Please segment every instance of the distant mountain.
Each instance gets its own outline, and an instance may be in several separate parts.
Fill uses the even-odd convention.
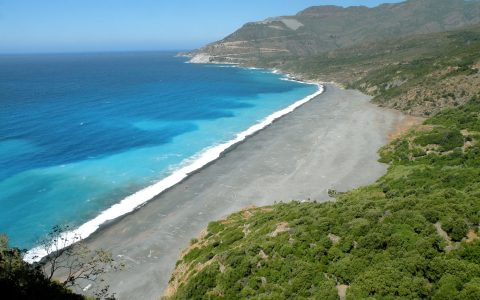
[[[480,1],[448,0],[409,0],[398,4],[385,4],[372,8],[357,6],[344,8],[337,6],[318,6],[307,8],[296,15],[270,18],[260,22],[247,23],[241,28],[224,39],[189,53],[195,62],[222,62],[253,63],[260,58],[268,58],[280,56],[306,56],[319,54],[367,42],[418,34],[440,32],[480,23]]]

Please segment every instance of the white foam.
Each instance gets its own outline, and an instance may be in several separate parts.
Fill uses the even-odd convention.
[[[294,79],[291,79],[293,78],[287,75],[285,77],[281,78],[280,79],[280,80],[287,81],[291,82],[304,83],[304,82]]]
[[[202,168],[220,157],[222,153],[232,146],[243,141],[248,137],[263,129],[281,117],[292,112],[296,109],[324,92],[324,87],[319,84],[314,84],[319,87],[316,92],[296,102],[285,108],[270,115],[260,122],[252,126],[246,130],[237,134],[234,139],[207,149],[202,152],[190,163],[182,167],[169,176],[152,185],[145,188],[125,198],[118,203],[103,211],[95,218],[85,223],[73,231],[63,233],[63,237],[70,241],[78,241],[78,237],[85,238],[89,236],[97,230],[100,226],[106,222],[117,218],[133,211],[137,208],[143,205],[167,189],[177,184],[186,178],[191,173]],[[35,247],[27,252],[24,257],[24,260],[30,263],[39,261],[48,254],[45,248],[39,247]]]
[[[223,68],[239,68],[239,66],[235,64],[217,64],[216,67]]]

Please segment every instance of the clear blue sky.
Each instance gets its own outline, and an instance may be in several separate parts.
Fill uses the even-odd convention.
[[[397,0],[361,0],[357,1],[339,0],[0,0],[0,53],[59,52],[78,52],[85,51],[191,49],[219,39],[232,32],[246,22],[260,20],[273,16],[290,15],[309,6],[331,4],[345,6],[358,5],[375,6],[384,2],[401,2]]]

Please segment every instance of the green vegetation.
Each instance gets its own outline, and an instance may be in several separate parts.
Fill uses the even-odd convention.
[[[479,111],[478,97],[472,99],[469,103],[459,108],[455,109],[447,109],[441,112],[434,117],[426,121],[426,124],[438,125],[442,125],[443,127],[454,128],[461,130],[469,130],[477,132],[480,132]]]
[[[414,142],[422,146],[435,145],[439,146],[439,151],[446,151],[455,149],[464,145],[464,137],[458,129],[442,128],[436,128],[430,132],[424,133],[415,138]]]
[[[65,236],[64,233],[69,231],[70,227],[55,226],[43,240],[39,241],[39,245],[45,252],[47,258],[37,263],[29,264],[23,260],[24,250],[8,247],[8,238],[4,235],[0,235],[0,290],[3,295],[7,295],[13,299],[115,299],[115,295],[109,293],[109,287],[99,277],[105,273],[122,269],[124,265],[114,261],[110,252],[101,249],[97,250],[90,250],[78,236]],[[85,297],[74,293],[71,289],[82,290],[85,285],[79,286],[80,281],[89,283],[89,296]]]
[[[330,193],[336,196],[335,201],[324,203],[303,203],[295,202],[245,210],[234,214],[224,220],[210,223],[205,234],[198,239],[192,240],[192,244],[180,260],[170,282],[170,299],[339,299],[339,290],[346,289],[346,299],[480,299],[480,241],[479,236],[480,214],[480,98],[474,97],[466,105],[444,111],[427,120],[425,125],[382,148],[380,152],[382,161],[390,163],[389,171],[374,184],[346,193]]]
[[[456,106],[463,103],[476,93],[479,81],[478,74],[478,64],[480,60],[480,26],[468,28],[454,31],[428,35],[423,35],[401,40],[400,44],[407,46],[399,51],[408,54],[400,59],[393,59],[396,55],[391,56],[390,63],[379,69],[372,70],[359,80],[351,82],[351,86],[368,91],[375,96],[374,101],[377,103],[428,116],[432,111],[437,112],[442,108]],[[424,108],[415,110],[415,106]]]
[[[22,252],[18,249],[8,247],[8,239],[4,236],[0,236],[0,290],[3,297],[10,299],[84,299],[84,297],[73,293],[59,282],[51,281],[47,279],[41,269],[28,264],[22,260]]]

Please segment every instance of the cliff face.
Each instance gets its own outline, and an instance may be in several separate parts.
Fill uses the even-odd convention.
[[[336,6],[319,6],[307,8],[294,16],[289,16],[270,18],[260,22],[248,23],[238,30],[220,41],[211,44],[190,53],[194,57],[200,54],[201,62],[220,62],[253,63],[263,58],[316,55],[338,49],[352,46],[361,43],[416,34],[421,34],[445,31],[480,23],[480,1],[450,0],[410,0],[396,4],[384,4],[374,8],[359,6],[345,8]]]

